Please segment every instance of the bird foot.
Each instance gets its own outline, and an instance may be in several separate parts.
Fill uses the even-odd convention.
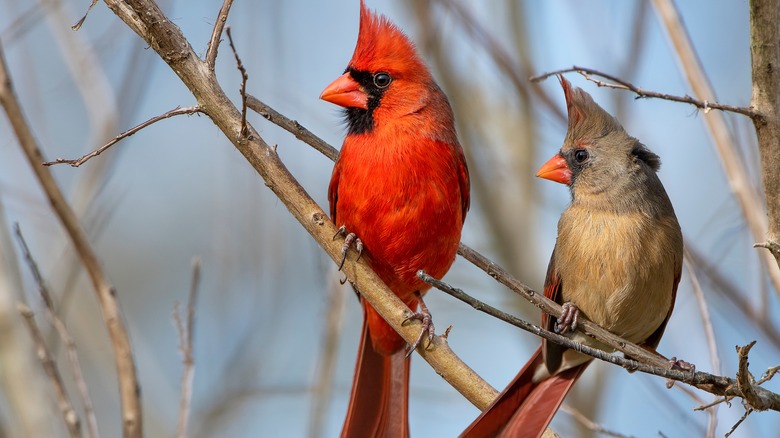
[[[347,232],[346,226],[342,225],[333,236],[333,240],[340,236],[344,236],[344,243],[342,247],[342,256],[338,270],[341,271],[345,262],[349,248],[354,244],[354,248],[358,254],[356,261],[359,260],[362,255],[363,249],[363,242],[357,237],[355,233]]]
[[[695,376],[696,369],[694,364],[688,362],[683,360],[679,360],[675,357],[673,357],[668,360],[668,365],[670,370],[677,370],[691,373],[691,379]],[[671,388],[675,384],[675,380],[669,379],[666,384],[667,388]]]
[[[576,305],[570,302],[567,302],[562,305],[562,314],[557,320],[554,327],[555,332],[562,335],[576,330],[578,325],[579,317],[580,312]]]
[[[408,351],[407,349],[406,358],[407,358],[415,351],[427,333],[428,347],[432,344],[435,333],[434,325],[432,320],[432,316],[419,293],[416,293],[419,299],[420,311],[414,313],[403,321],[401,325],[406,325],[409,321],[416,320],[420,321],[422,326],[421,332],[415,342],[410,345]]]

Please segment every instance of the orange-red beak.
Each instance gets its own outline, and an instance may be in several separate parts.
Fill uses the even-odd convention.
[[[568,185],[571,183],[571,176],[572,174],[563,156],[559,153],[546,162],[538,171],[536,176],[542,178]]]
[[[325,88],[321,94],[320,99],[330,102],[343,107],[355,107],[364,109],[368,109],[368,95],[362,90],[360,86],[351,76],[348,71],[338,78]]]

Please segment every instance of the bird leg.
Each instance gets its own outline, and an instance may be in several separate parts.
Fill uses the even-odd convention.
[[[348,233],[347,230],[346,225],[342,225],[333,236],[333,241],[339,236],[344,236],[345,240],[341,250],[342,256],[338,270],[341,271],[345,262],[348,251],[350,247],[354,244],[354,249],[358,252],[358,256],[355,261],[359,260],[362,255],[363,249],[363,244],[361,240],[357,237],[355,233]]]
[[[574,332],[578,326],[579,314],[580,312],[576,305],[570,302],[567,302],[562,305],[562,312],[560,317],[556,321],[554,328],[555,332],[562,335],[570,332]]]
[[[422,328],[420,334],[413,344],[410,345],[406,355],[407,358],[414,352],[427,332],[428,346],[432,344],[435,333],[434,325],[432,321],[432,315],[423,301],[422,296],[419,292],[415,292],[419,302],[420,307],[420,311],[414,313],[403,321],[401,325],[405,325],[412,320],[417,320],[421,322]]]

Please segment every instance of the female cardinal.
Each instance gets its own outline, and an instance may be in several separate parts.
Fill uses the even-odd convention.
[[[405,304],[414,310],[421,304],[423,314],[415,314],[425,325],[417,342],[426,334],[434,335],[430,316],[420,298],[429,287],[416,277],[420,269],[439,279],[445,274],[455,259],[464,219],[469,206],[469,177],[463,153],[456,136],[452,111],[445,95],[435,82],[409,39],[390,21],[369,11],[361,0],[359,33],[356,48],[345,72],[322,92],[320,98],[344,107],[348,132],[333,171],[328,194],[331,218],[348,235],[344,245],[354,242],[378,275]],[[368,437],[377,436],[408,436],[408,395],[409,361],[404,352],[405,342],[368,303],[363,301],[364,317],[362,336],[349,405],[342,436]]]
[[[654,349],[658,344],[671,314],[681,273],[683,250],[682,234],[671,203],[657,174],[660,164],[659,157],[626,133],[618,121],[596,104],[590,95],[559,76],[568,108],[568,131],[560,152],[540,168],[536,176],[569,185],[572,201],[559,220],[557,241],[549,264],[544,290],[545,296],[563,305],[563,315],[557,320],[542,314],[542,325],[563,334],[571,332],[570,336],[581,343],[603,349],[609,348],[588,337],[574,331],[580,314],[621,337]],[[491,406],[465,430],[462,437],[514,436],[535,437],[542,434],[570,389],[591,361],[589,357],[544,340],[531,359]]]

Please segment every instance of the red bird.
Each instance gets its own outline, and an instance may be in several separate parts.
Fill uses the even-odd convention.
[[[568,185],[573,199],[559,220],[557,241],[549,264],[544,290],[545,296],[563,305],[564,314],[559,320],[542,314],[542,326],[573,338],[581,343],[609,351],[608,347],[574,330],[580,314],[624,339],[655,349],[671,315],[681,274],[683,246],[682,234],[671,203],[656,173],[660,165],[659,157],[626,133],[618,121],[595,103],[590,95],[559,76],[568,107],[568,130],[561,151],[538,170],[537,176]],[[542,434],[570,389],[591,361],[589,357],[544,340],[530,360],[491,406],[467,428],[461,437],[537,437]]]
[[[422,313],[415,316],[424,322],[419,341],[426,332],[432,337],[433,327],[421,297],[429,287],[416,277],[420,269],[439,279],[446,273],[455,259],[463,224],[469,205],[469,176],[463,153],[456,136],[453,114],[447,99],[418,55],[412,42],[387,18],[373,14],[361,0],[359,33],[356,48],[345,72],[322,92],[320,98],[344,107],[348,131],[331,178],[328,195],[332,220],[347,236],[345,245],[355,242],[377,274],[406,305],[415,310],[420,302]],[[367,437],[378,436],[408,436],[408,399],[409,361],[404,352],[405,342],[367,302],[361,300],[364,308],[363,330],[349,405],[341,436]]]

